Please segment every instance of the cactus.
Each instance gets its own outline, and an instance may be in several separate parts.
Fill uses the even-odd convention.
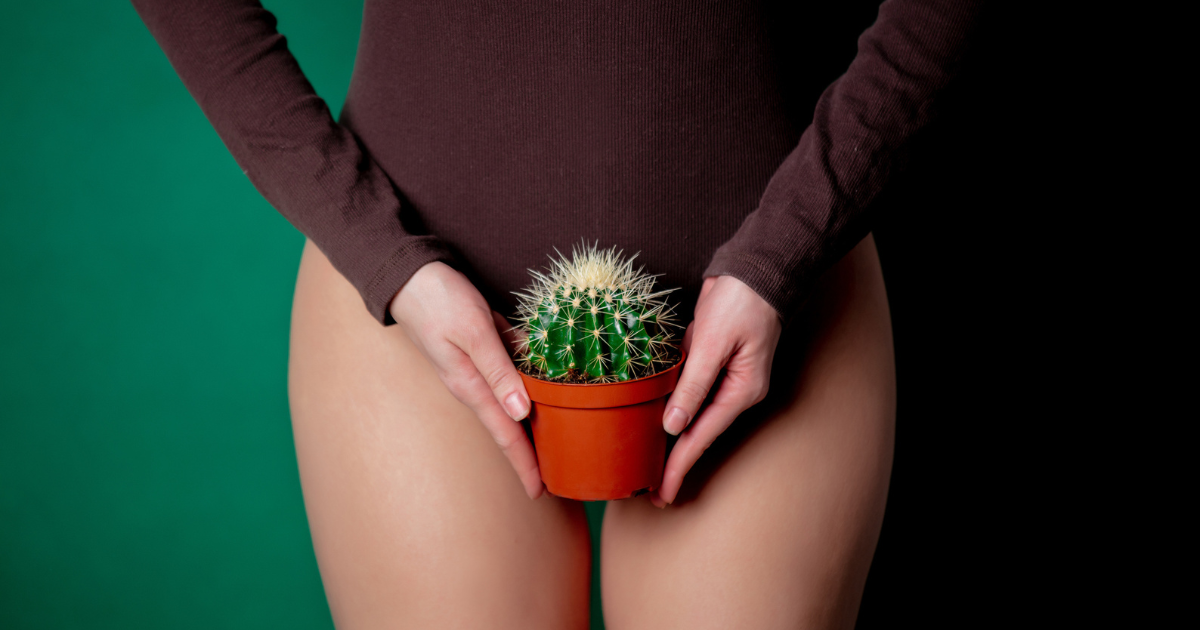
[[[523,292],[516,292],[520,300],[517,328],[524,333],[524,341],[518,351],[518,359],[531,374],[550,380],[562,380],[571,375],[590,383],[625,381],[653,374],[677,358],[670,350],[676,346],[672,332],[679,327],[673,320],[673,308],[664,297],[674,289],[654,291],[655,277],[633,269],[633,257],[626,259],[615,247],[601,251],[596,245],[573,247],[571,260],[559,253],[545,272],[529,270],[535,281]]]

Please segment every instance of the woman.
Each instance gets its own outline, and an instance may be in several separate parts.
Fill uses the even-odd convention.
[[[681,312],[695,314],[683,341],[691,354],[664,414],[664,429],[676,436],[660,490],[648,497],[609,504],[601,546],[604,611],[609,628],[852,627],[882,520],[894,432],[894,374],[887,303],[867,210],[950,78],[976,11],[971,7],[900,0],[885,1],[849,69],[813,103],[797,106],[790,83],[813,79],[780,55],[778,7],[763,3],[521,3],[367,2],[352,88],[338,123],[304,78],[269,13],[252,0],[137,1],[133,3],[254,185],[309,239],[302,256],[293,310],[289,389],[305,501],[323,582],[338,627],[583,628],[588,622],[589,541],[582,506],[544,494],[533,449],[520,422],[531,406],[501,338],[512,304],[506,297],[552,249],[586,239],[632,251],[668,286],[683,286]]]

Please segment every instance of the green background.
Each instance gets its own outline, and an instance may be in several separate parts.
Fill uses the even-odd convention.
[[[258,195],[227,151],[128,2],[77,1],[7,5],[0,29],[0,118],[5,126],[0,154],[0,538],[0,628],[325,628],[332,627],[307,529],[290,429],[286,391],[286,363],[291,294],[304,237]],[[361,2],[282,0],[268,3],[308,77],[336,114],[348,89],[361,18]],[[590,505],[593,526],[603,506]]]

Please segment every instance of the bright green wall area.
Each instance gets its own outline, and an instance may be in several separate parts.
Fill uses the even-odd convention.
[[[0,172],[0,628],[327,628],[331,625],[307,531],[289,426],[286,392],[287,336],[292,285],[303,237],[262,199],[236,165],[128,3],[76,1],[11,5],[0,22],[0,120],[4,124]],[[267,1],[311,81],[337,112],[349,84],[361,12],[360,2]]]

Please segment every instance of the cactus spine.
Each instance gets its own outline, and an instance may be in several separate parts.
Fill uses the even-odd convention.
[[[633,258],[626,259],[614,248],[604,250],[587,245],[574,247],[571,258],[559,254],[545,273],[529,270],[535,281],[524,291],[517,293],[520,299],[518,328],[525,332],[525,342],[519,350],[519,360],[531,366],[534,372],[553,380],[575,372],[594,383],[630,380],[652,374],[669,361],[666,350],[674,345],[673,307],[663,299],[673,290],[654,291],[655,277],[633,267]]]

